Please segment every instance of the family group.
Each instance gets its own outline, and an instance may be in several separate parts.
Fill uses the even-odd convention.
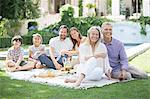
[[[101,80],[103,74],[104,74],[110,79],[128,80],[132,78],[137,78],[141,79],[143,78],[147,78],[147,74],[143,71],[138,69],[133,66],[128,65],[128,59],[124,48],[124,44],[120,41],[112,37],[112,29],[113,27],[111,23],[107,22],[106,22],[102,24],[101,29],[96,26],[92,26],[87,32],[87,37],[81,35],[80,31],[75,27],[70,28],[70,29],[65,25],[60,26],[59,31],[59,36],[50,39],[49,44],[49,55],[47,54],[45,45],[42,44],[43,39],[41,35],[37,33],[33,35],[33,45],[29,47],[29,54],[28,61],[25,61],[23,57],[23,50],[21,46],[23,42],[21,36],[16,36],[12,38],[12,46],[8,51],[6,59],[6,62],[7,70],[13,72],[23,70],[30,70],[36,68],[48,68],[56,70],[61,70],[64,66],[64,59],[69,60],[71,61],[72,57],[72,56],[77,55],[78,57],[77,61],[73,64],[76,68],[76,72],[77,78],[67,79],[63,82],[70,83],[75,83],[75,86],[80,86],[81,82],[85,80]],[[68,39],[68,35],[69,33],[69,37]]]

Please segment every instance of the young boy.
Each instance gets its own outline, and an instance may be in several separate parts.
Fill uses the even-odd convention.
[[[6,62],[7,70],[11,72],[23,70],[28,70],[33,69],[34,65],[33,62],[30,62],[24,61],[23,54],[23,48],[21,47],[22,43],[22,39],[21,36],[17,36],[13,37],[11,41],[12,45],[12,47],[8,49],[7,57],[6,58]]]

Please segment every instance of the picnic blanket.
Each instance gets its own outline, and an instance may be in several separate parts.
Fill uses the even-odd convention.
[[[78,87],[79,88],[75,87],[74,83],[66,83],[63,81],[67,78],[72,78],[76,75],[74,74],[70,74],[66,73],[62,74],[57,74],[58,71],[52,70],[50,71],[53,72],[59,76],[53,77],[48,77],[44,78],[38,77],[34,77],[34,75],[39,75],[37,74],[43,73],[48,71],[48,69],[34,69],[30,71],[25,71],[11,72],[7,72],[7,73],[11,78],[12,79],[22,80],[29,81],[34,83],[47,84],[51,86],[59,86],[68,88],[83,89],[87,89],[93,87],[100,87],[111,84],[119,82],[120,81],[115,79],[111,80],[108,80],[106,76],[104,74],[101,80],[97,81],[86,81],[82,82],[80,86]]]

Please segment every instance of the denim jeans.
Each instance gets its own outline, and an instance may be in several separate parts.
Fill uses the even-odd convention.
[[[44,54],[43,54],[38,57],[38,58],[41,63],[41,64],[45,65],[49,68],[56,69],[56,68],[51,58]],[[54,57],[58,60],[56,61],[63,66],[63,61],[69,56],[65,54],[63,57],[62,55],[58,57]]]

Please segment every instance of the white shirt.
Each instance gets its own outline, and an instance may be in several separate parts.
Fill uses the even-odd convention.
[[[110,69],[111,69],[108,58],[106,46],[102,43],[98,43],[100,44],[96,47],[94,54],[92,51],[92,49],[91,45],[85,44],[86,43],[82,44],[79,48],[79,57],[80,63],[85,63],[86,61],[85,62],[85,57],[92,56],[98,53],[105,53],[106,54],[106,58],[105,59],[101,58],[98,58],[97,61],[97,67],[99,67],[103,68],[104,72],[107,72],[109,68]]]
[[[66,38],[66,39],[62,41],[62,39],[61,41],[59,36],[57,37],[52,38],[49,42],[50,47],[54,48],[54,56],[57,57],[59,56],[62,49],[68,50],[72,50],[73,46],[73,45],[72,41],[68,38]]]
[[[43,54],[41,53],[44,52],[46,53],[45,46],[45,45],[40,44],[40,46],[39,47],[35,47],[35,45],[30,46],[29,49],[33,54],[33,57],[31,58],[37,59],[39,55]],[[43,52],[41,52],[41,51],[42,51]]]

